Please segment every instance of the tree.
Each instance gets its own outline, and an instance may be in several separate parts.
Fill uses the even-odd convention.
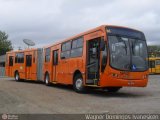
[[[12,50],[13,48],[12,49],[12,44],[10,40],[8,40],[8,35],[4,32],[0,31],[0,55],[3,55],[7,53],[5,52]]]
[[[160,46],[156,45],[150,45],[152,46],[148,46],[148,50],[150,58],[151,57],[160,57]]]

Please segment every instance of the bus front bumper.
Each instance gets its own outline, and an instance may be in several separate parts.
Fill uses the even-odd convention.
[[[113,78],[109,78],[107,79],[102,79],[99,83],[100,86],[103,87],[146,87],[148,83],[148,78],[142,79],[125,79]]]

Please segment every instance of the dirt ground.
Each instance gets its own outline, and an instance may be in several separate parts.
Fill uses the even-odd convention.
[[[26,114],[32,114],[36,113],[41,114],[41,113],[54,114],[60,114],[65,113],[69,114],[76,113],[104,113],[108,112],[113,114],[124,113],[160,113],[160,75],[150,75],[148,86],[145,88],[128,88],[130,87],[123,88],[117,93],[109,93],[105,91],[97,90],[90,90],[85,94],[78,94],[73,91],[72,87],[68,86],[58,85],[54,85],[50,87],[45,86],[43,83],[33,82],[28,81],[18,82],[14,81],[14,79],[10,78],[0,78],[0,113]]]

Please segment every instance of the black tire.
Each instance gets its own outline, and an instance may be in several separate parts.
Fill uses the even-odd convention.
[[[15,75],[15,81],[20,81],[20,77],[18,72],[16,72]]]
[[[46,86],[50,86],[51,85],[50,80],[49,74],[46,74],[45,76],[45,80],[44,81]]]
[[[84,93],[85,92],[85,88],[83,84],[83,79],[81,74],[77,74],[74,78],[73,86],[74,90],[78,93]]]
[[[105,89],[109,92],[117,92],[123,87],[108,87]]]

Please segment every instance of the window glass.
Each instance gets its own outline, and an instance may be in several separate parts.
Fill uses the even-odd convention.
[[[54,51],[54,62],[53,60],[54,65],[58,65],[58,50],[56,51]]]
[[[9,66],[13,66],[13,56],[9,56]]]
[[[72,49],[77,48],[77,40],[73,40],[72,45]]]
[[[156,60],[156,65],[160,65],[160,60]]]
[[[47,48],[46,51],[45,58],[45,62],[49,62],[50,60],[50,48]]]
[[[24,53],[17,53],[15,59],[15,63],[24,63]]]
[[[78,57],[82,55],[83,43],[83,37],[76,39],[71,42],[72,41],[70,41],[62,44],[62,46],[61,59],[65,59],[71,57]],[[72,50],[71,48],[71,44],[72,42]]]
[[[83,45],[83,38],[79,38],[77,43],[77,47],[82,47]]]
[[[72,49],[71,48],[71,42],[70,41],[66,43],[64,44],[66,44],[65,47],[65,51]]]
[[[70,57],[70,51],[66,51],[61,53],[61,58],[65,59]]]
[[[71,57],[80,57],[82,54],[82,48],[79,48],[71,50]]]
[[[72,41],[72,48],[71,53],[71,57],[78,57],[82,56],[83,46],[83,38],[81,38],[83,37],[79,38],[75,40]]]
[[[26,58],[26,66],[32,66],[32,55],[27,55]]]
[[[65,51],[65,44],[66,43],[62,44],[62,51]]]

